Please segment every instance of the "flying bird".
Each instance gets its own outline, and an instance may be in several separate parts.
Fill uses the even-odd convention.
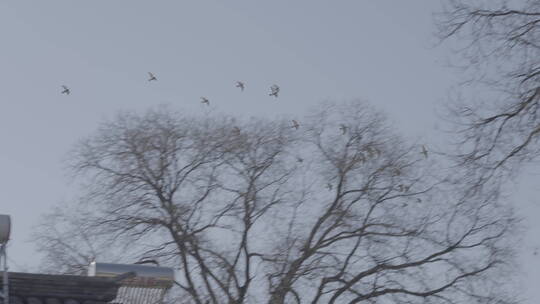
[[[297,130],[298,130],[300,126],[298,122],[296,120],[292,120],[292,128],[293,128]]]
[[[408,192],[410,188],[410,186],[406,186],[402,184],[401,183],[398,187],[399,191],[402,192]]]
[[[327,188],[330,192],[333,188],[333,185],[330,183],[327,184]]]
[[[201,98],[201,103],[203,104],[207,104],[205,105],[209,106],[209,99],[208,99],[205,97],[201,97],[200,100]]]
[[[366,158],[364,154],[363,153],[359,153],[358,158],[361,163],[365,163],[366,162]]]
[[[280,91],[280,87],[279,86],[274,84],[270,87],[271,93],[270,91],[269,96],[273,96],[277,98]]]
[[[348,127],[346,125],[342,124],[341,124],[339,129],[340,129],[343,135],[346,134]]]
[[[422,147],[422,152],[421,152],[427,160],[428,157],[428,152],[424,144]]]
[[[406,191],[404,192],[409,192],[410,187],[411,188],[410,186],[406,186],[402,184],[400,185],[399,186],[399,191],[401,192]]]
[[[379,157],[381,154],[381,150],[374,146],[367,146],[365,149],[365,150],[370,158],[373,157]]]
[[[149,77],[148,81],[157,81],[157,79],[153,73],[149,72],[148,73]]]
[[[295,158],[297,159],[297,162],[302,163],[304,161],[303,158],[299,157]]]
[[[62,90],[61,94],[64,94],[69,95],[70,94],[70,90],[67,86],[63,85],[62,84],[63,92]]]
[[[244,91],[245,87],[245,84],[243,82],[239,81],[237,81],[235,87],[236,85],[236,87],[241,89],[241,91]]]

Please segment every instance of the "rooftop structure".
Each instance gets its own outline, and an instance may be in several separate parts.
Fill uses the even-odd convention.
[[[162,303],[166,292],[172,287],[174,280],[174,269],[165,267],[159,267],[157,262],[152,260],[146,261],[141,261],[137,264],[129,264],[91,263],[88,268],[88,276],[35,274],[27,273],[8,273],[6,245],[10,238],[11,226],[11,218],[7,215],[0,215],[0,304],[103,304],[107,303],[122,304],[151,304]],[[145,262],[151,262],[157,266],[140,265]]]
[[[114,278],[127,273],[132,273],[134,274],[122,280],[121,286],[113,303],[131,304],[162,303],[166,292],[172,287],[174,280],[174,272],[172,268],[154,266],[131,264],[122,264],[100,263],[92,262],[88,269],[88,275],[92,277]]]
[[[114,278],[95,277],[64,275],[52,275],[21,273],[9,273],[9,282],[10,304],[79,304],[103,304],[108,303],[115,299],[122,282]],[[0,304],[5,303],[0,298]]]

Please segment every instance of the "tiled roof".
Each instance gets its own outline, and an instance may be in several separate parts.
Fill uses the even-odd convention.
[[[94,304],[100,304],[109,302],[115,299],[119,286],[119,282],[112,278],[63,275],[52,275],[21,273],[9,273],[10,295],[10,304]],[[0,304],[3,302],[0,298]],[[0,275],[0,283],[2,279]]]

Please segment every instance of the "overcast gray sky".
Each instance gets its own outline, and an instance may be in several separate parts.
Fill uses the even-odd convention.
[[[29,239],[33,224],[53,205],[77,196],[77,188],[64,174],[62,159],[77,140],[93,131],[101,120],[125,109],[143,110],[154,105],[168,104],[195,114],[206,110],[199,102],[200,95],[208,97],[215,111],[245,115],[299,115],[323,100],[364,99],[385,111],[406,136],[427,141],[437,137],[437,109],[459,77],[458,72],[443,65],[451,54],[449,46],[434,47],[432,14],[440,8],[440,1],[361,0],[320,1],[316,0],[289,1],[217,0],[177,1],[105,0],[83,1],[64,0],[32,1],[0,1],[0,140],[0,213],[11,214],[14,222],[10,264],[13,270],[30,269],[39,263],[39,256]],[[523,180],[513,197],[531,229],[524,237],[523,253],[520,258],[524,266],[523,283],[530,287],[527,296],[535,295],[533,288],[540,283],[540,257],[532,254],[535,246],[540,246],[540,225],[535,222],[540,209],[536,199],[540,191],[537,181],[540,169],[523,174]],[[269,86],[275,83],[281,86],[280,98],[276,101],[267,95]],[[241,93],[233,86],[236,80],[246,81],[246,91]],[[59,94],[64,83],[73,93],[69,96]],[[153,72],[159,81],[148,83],[147,71]]]

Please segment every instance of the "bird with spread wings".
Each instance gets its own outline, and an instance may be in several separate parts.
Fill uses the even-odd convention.
[[[274,84],[270,87],[271,93],[270,91],[269,96],[273,96],[277,98],[280,91],[280,87],[279,86]]]
[[[63,85],[62,84],[63,92],[62,90],[61,94],[64,94],[69,95],[70,94],[70,90],[67,86]]]
[[[241,89],[241,91],[244,91],[245,87],[245,86],[244,82],[238,81],[237,80],[235,87],[236,85],[236,87]]]

